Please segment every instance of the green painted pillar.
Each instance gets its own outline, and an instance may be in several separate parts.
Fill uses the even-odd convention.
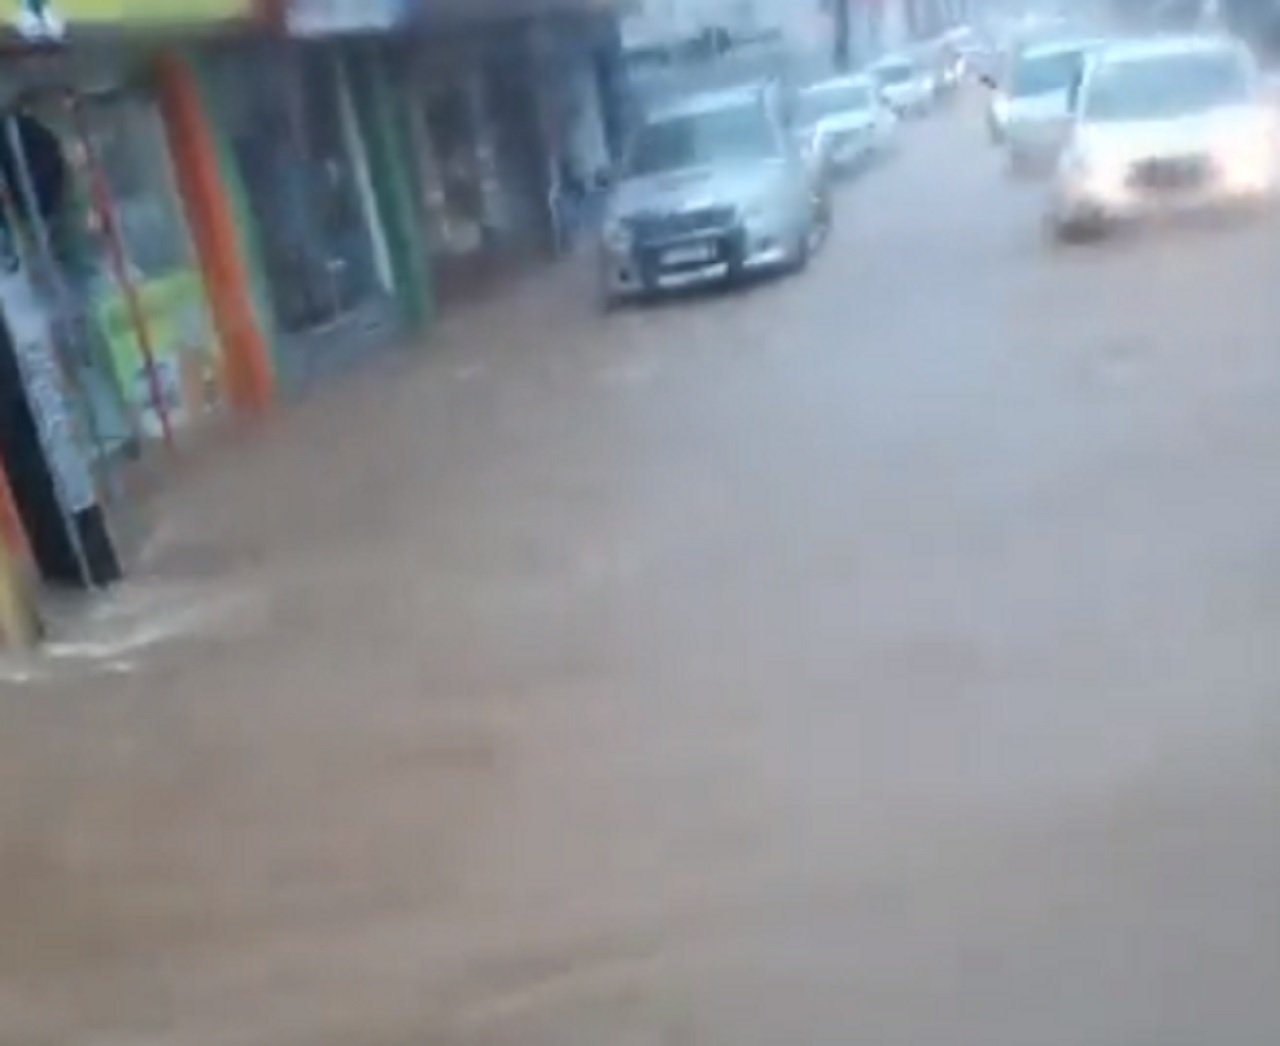
[[[401,82],[393,50],[380,42],[351,45],[345,56],[359,123],[368,157],[375,199],[385,232],[398,297],[408,325],[416,331],[426,330],[435,313],[430,256],[426,240],[426,221],[419,189],[422,183],[420,161],[413,149],[407,105],[412,104],[409,91]]]

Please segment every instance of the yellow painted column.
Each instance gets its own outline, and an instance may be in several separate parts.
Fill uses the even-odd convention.
[[[0,465],[0,646],[9,649],[29,648],[38,642],[42,630],[36,596],[37,587],[34,563],[25,529],[18,511],[7,476]]]

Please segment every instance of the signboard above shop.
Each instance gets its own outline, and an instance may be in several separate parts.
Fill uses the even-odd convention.
[[[92,28],[170,26],[238,21],[252,17],[255,0],[0,0],[0,23],[24,38],[36,40],[56,40],[79,27]]]
[[[369,32],[379,32],[394,29],[406,19],[409,8],[409,0],[287,0],[285,11],[286,28],[292,36],[317,36]]]

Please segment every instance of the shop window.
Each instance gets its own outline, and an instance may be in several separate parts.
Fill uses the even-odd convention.
[[[230,122],[235,153],[255,220],[277,321],[285,334],[303,334],[319,330],[386,294],[375,249],[375,217],[360,165],[363,156],[354,118],[335,55],[326,50],[273,51],[268,59],[247,63],[228,56],[220,71],[220,98]]]
[[[94,336],[100,341],[125,404],[134,413],[143,436],[157,438],[165,428],[182,429],[220,405],[222,396],[220,358],[160,119],[150,97],[123,91],[81,100],[75,119],[61,107],[61,132],[75,161],[76,185],[55,226],[65,275],[86,301]],[[95,368],[84,377],[89,388],[101,382]]]
[[[91,104],[87,123],[96,158],[109,187],[127,258],[144,279],[159,276],[190,265],[190,254],[178,201],[166,176],[170,165],[167,147],[151,106],[141,99],[123,95],[111,103]]]
[[[437,89],[426,98],[424,114],[435,162],[431,167],[438,172],[436,184],[430,187],[429,201],[432,221],[432,242],[441,253],[449,255],[465,255],[479,250],[484,246],[485,204],[473,99],[462,84],[449,84]]]

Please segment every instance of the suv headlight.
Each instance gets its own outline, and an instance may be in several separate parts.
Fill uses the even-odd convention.
[[[614,253],[625,254],[631,250],[633,243],[632,229],[629,222],[622,218],[615,216],[606,219],[602,231],[602,240],[605,247]]]
[[[779,202],[776,192],[763,192],[749,199],[739,210],[744,224],[751,228],[756,228],[773,224],[777,222],[779,215]]]
[[[1222,165],[1228,178],[1234,183],[1247,187],[1264,188],[1274,175],[1277,157],[1275,144],[1271,136],[1264,133],[1238,134],[1225,143],[1219,153],[1219,161]]]
[[[1129,166],[1127,162],[1102,152],[1086,152],[1072,151],[1064,159],[1064,170],[1070,180],[1084,190],[1104,196],[1113,195],[1123,189]]]

